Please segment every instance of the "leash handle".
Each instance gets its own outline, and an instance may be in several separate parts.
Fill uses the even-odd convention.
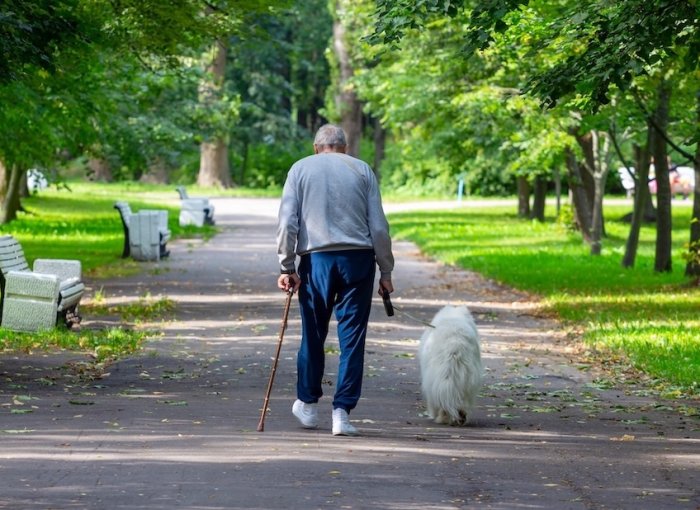
[[[394,309],[392,303],[390,299],[390,294],[388,290],[382,287],[382,294],[381,292],[384,307],[386,314],[390,317],[394,315]]]

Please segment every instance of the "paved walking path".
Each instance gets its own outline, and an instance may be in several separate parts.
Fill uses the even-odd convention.
[[[360,438],[333,437],[330,432],[330,398],[323,398],[321,427],[315,431],[301,429],[290,412],[294,396],[295,351],[299,340],[298,307],[292,306],[264,433],[255,432],[280,328],[285,296],[276,288],[277,268],[274,241],[276,200],[217,199],[217,221],[224,231],[209,241],[174,241],[169,261],[144,265],[142,275],[117,280],[92,282],[93,291],[102,288],[108,304],[135,300],[147,294],[172,298],[178,306],[171,320],[146,326],[163,332],[143,353],[110,366],[101,378],[80,377],[83,357],[73,354],[0,357],[0,509],[341,509],[551,508],[556,509],[700,509],[700,423],[672,409],[673,402],[655,401],[634,388],[609,388],[597,382],[594,371],[577,368],[576,356],[562,330],[554,323],[538,317],[528,297],[466,272],[425,260],[410,243],[396,242],[395,304],[411,315],[428,320],[445,303],[470,305],[482,334],[486,381],[474,424],[461,428],[432,425],[423,414],[415,352],[423,326],[404,315],[387,318],[378,299],[372,311],[363,398],[350,417],[363,434]],[[337,343],[332,333],[328,343],[327,396],[332,394],[337,364]],[[109,319],[85,317],[83,328],[103,327]],[[16,409],[33,410],[25,414],[11,413]]]

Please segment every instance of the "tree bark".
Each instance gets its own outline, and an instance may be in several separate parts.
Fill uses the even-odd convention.
[[[569,175],[569,183],[572,196],[572,201],[575,220],[585,242],[591,244],[591,208],[587,193],[583,183],[581,168],[572,149],[566,148],[566,164]]]
[[[691,256],[686,265],[685,272],[686,276],[700,278],[700,141],[698,141],[696,147],[694,167],[695,173],[695,183],[693,195],[693,204],[692,219],[690,229],[689,253]],[[696,95],[696,107],[698,122],[700,126],[700,90]]]
[[[9,184],[11,172],[7,168],[4,162],[0,160],[0,208],[4,207],[5,200],[7,195]]]
[[[338,92],[336,96],[336,106],[340,116],[340,124],[347,136],[347,154],[357,157],[359,153],[362,134],[362,106],[350,82],[354,73],[346,39],[346,29],[340,20],[336,18],[333,25],[333,48],[339,64],[339,75]],[[336,12],[340,10],[343,0],[336,0]]]
[[[227,136],[218,134],[211,140],[203,141],[200,147],[200,167],[197,182],[199,186],[231,188],[233,184],[230,171]],[[212,50],[212,58],[206,70],[207,78],[200,84],[200,101],[206,104],[216,101],[221,95],[223,86],[228,49],[224,41],[217,41]]]
[[[657,224],[656,247],[654,270],[658,272],[670,272],[672,268],[672,237],[671,192],[666,142],[661,133],[666,131],[668,125],[669,107],[671,90],[667,82],[663,81],[659,86],[657,93],[657,105],[653,115],[654,125],[657,131],[653,138],[654,142],[651,149],[654,159],[655,170],[657,185]]]
[[[149,166],[147,172],[142,175],[139,181],[143,183],[156,184],[166,184],[169,182],[169,178],[167,166],[162,158],[156,158]]]
[[[593,170],[593,177],[595,189],[592,216],[592,232],[593,242],[591,250],[591,254],[600,255],[602,246],[601,241],[605,234],[604,227],[603,202],[605,192],[605,188],[610,167],[610,163],[612,155],[610,148],[611,143],[610,136],[607,132],[593,132],[594,140],[594,146],[595,166]],[[602,146],[600,141],[601,136],[603,141]]]
[[[109,163],[104,159],[96,157],[91,157],[88,161],[89,178],[94,181],[101,182],[113,182],[113,175]]]
[[[576,139],[584,154],[583,171],[580,171],[582,186],[585,191],[589,204],[593,204],[595,193],[595,185],[593,175],[593,170],[596,164],[595,159],[594,140],[592,132],[581,135],[577,133],[575,135]],[[579,164],[579,168],[581,169],[581,164]],[[589,171],[584,170],[589,169]]]
[[[21,177],[22,173],[26,173],[26,169],[22,169],[17,165],[12,165],[9,177],[6,195],[2,204],[2,210],[0,213],[0,224],[7,224],[17,218],[17,212],[21,209],[20,192]]]
[[[543,223],[545,219],[546,190],[547,192],[547,181],[545,177],[541,175],[536,175],[534,182],[533,207],[530,215],[531,219],[535,219]]]
[[[198,175],[197,184],[204,187],[217,187],[228,188],[232,187],[232,180],[229,171],[228,145],[222,140],[218,139],[213,142],[203,142],[200,147],[200,170]]]
[[[600,255],[602,248],[602,239],[605,235],[603,211],[603,201],[607,177],[609,170],[611,157],[610,144],[610,137],[608,133],[601,131],[593,130],[583,135],[575,134],[576,139],[584,154],[583,166],[584,170],[580,172],[590,210],[590,243],[592,255]]]
[[[525,176],[518,176],[517,179],[518,209],[518,217],[523,218],[530,218],[530,184]]]
[[[631,220],[630,230],[627,238],[624,255],[622,261],[622,266],[626,268],[634,267],[638,248],[640,230],[642,224],[647,218],[647,204],[651,204],[652,210],[651,195],[649,190],[648,181],[650,160],[649,149],[652,143],[652,139],[654,135],[654,129],[648,121],[647,123],[647,141],[645,147],[636,147],[635,152],[635,185],[634,202]]]

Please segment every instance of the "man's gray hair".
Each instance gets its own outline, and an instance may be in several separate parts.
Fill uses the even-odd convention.
[[[319,128],[315,136],[314,145],[319,146],[347,146],[345,131],[340,127],[332,124],[325,124]]]

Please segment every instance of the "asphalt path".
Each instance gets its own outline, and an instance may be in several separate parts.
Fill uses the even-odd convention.
[[[88,282],[93,298],[99,291],[108,305],[167,297],[176,303],[175,313],[156,323],[136,325],[161,332],[139,354],[94,371],[85,356],[73,353],[2,354],[0,363],[0,508],[17,509],[410,509],[700,509],[700,421],[683,412],[688,403],[660,400],[636,384],[614,387],[585,359],[560,325],[540,315],[532,298],[471,273],[427,260],[411,243],[395,242],[394,304],[402,311],[389,319],[377,297],[372,310],[366,354],[364,395],[350,419],[362,434],[359,438],[331,436],[331,397],[337,369],[337,343],[333,326],[327,345],[326,397],[322,398],[319,430],[302,430],[291,413],[295,381],[295,357],[299,339],[298,306],[293,301],[263,433],[256,431],[281,324],[285,296],[275,287],[278,270],[274,243],[276,200],[216,199],[216,218],[222,232],[207,242],[182,240],[171,243],[171,257],[159,263],[145,263],[138,276]],[[486,375],[474,422],[466,427],[439,426],[429,422],[421,399],[416,351],[424,325],[444,304],[465,304],[471,308],[480,331]],[[84,317],[83,329],[110,327],[115,317]],[[387,206],[387,210],[408,210],[409,206]],[[458,207],[464,204],[441,204],[434,207]]]

